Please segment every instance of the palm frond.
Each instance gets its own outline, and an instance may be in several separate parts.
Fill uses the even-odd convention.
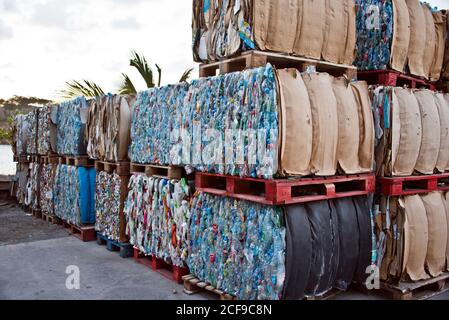
[[[187,82],[188,82],[189,79],[194,69],[192,68],[185,70],[182,76],[179,81],[180,83]]]
[[[159,64],[154,65],[156,66],[158,74],[158,87],[162,86],[161,85],[161,83],[162,69],[157,65]]]
[[[137,94],[137,92],[134,85],[128,75],[122,73],[122,81],[118,90],[118,94],[123,95],[132,95]]]
[[[153,88],[155,85],[153,79],[153,72],[150,67],[145,57],[144,56],[140,56],[137,52],[133,50],[132,53],[132,57],[130,61],[130,65],[138,70],[138,71],[144,80],[147,86],[147,88]]]
[[[99,97],[104,95],[104,91],[102,90],[100,86],[93,82],[86,80],[80,81],[73,80],[73,81],[64,83],[67,87],[59,92],[60,96],[65,99],[72,99],[77,97],[82,96],[89,98]]]

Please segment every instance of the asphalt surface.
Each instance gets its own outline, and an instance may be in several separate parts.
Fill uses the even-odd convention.
[[[131,259],[121,259],[117,253],[107,251],[105,246],[98,246],[96,242],[84,243],[68,234],[62,227],[52,225],[28,215],[15,205],[6,205],[0,201],[0,300],[52,300],[56,299],[69,300],[118,300],[122,299],[141,300],[199,300],[214,299],[218,297],[205,293],[201,293],[190,296],[183,293],[183,287],[169,280],[158,272],[154,272]],[[334,297],[338,300],[380,300],[385,298],[379,295],[365,295],[355,291],[350,291]],[[80,288],[70,290],[65,286],[68,277],[67,268],[75,265],[79,269]],[[449,293],[447,292],[432,299],[440,299],[449,300]]]

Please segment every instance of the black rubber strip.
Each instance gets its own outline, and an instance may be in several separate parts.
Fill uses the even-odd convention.
[[[372,228],[370,214],[370,208],[368,199],[365,197],[358,197],[353,199],[357,213],[358,226],[359,230],[359,248],[358,261],[355,276],[355,281],[358,283],[364,283],[368,277],[370,275],[366,273],[367,269],[371,264],[373,244],[372,241]]]
[[[334,286],[338,289],[342,290],[346,290],[353,281],[358,262],[359,250],[359,229],[356,209],[353,200],[350,198],[335,200],[335,205],[338,217],[338,224],[340,248],[338,268]]]
[[[312,245],[310,225],[306,210],[303,205],[298,205],[294,206],[290,206],[285,209],[286,224],[287,230],[286,241],[287,245],[286,254],[286,276],[283,295],[283,299],[288,300],[300,300],[304,298],[306,286],[308,282],[311,265],[312,251]]]
[[[328,201],[311,203],[306,205],[309,220],[311,225],[312,247],[312,258],[311,269],[308,283],[306,289],[306,296],[318,296],[324,294],[331,289],[328,282],[332,271],[331,263],[333,254],[331,220],[331,212]]]

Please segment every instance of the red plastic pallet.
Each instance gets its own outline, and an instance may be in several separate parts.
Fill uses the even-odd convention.
[[[411,76],[397,71],[389,70],[377,70],[373,71],[359,71],[357,75],[359,80],[365,80],[368,84],[373,85],[377,84],[381,85],[388,86],[400,87],[405,85],[412,89],[419,88],[426,88],[433,91],[436,91],[436,86],[428,81]]]
[[[183,277],[189,274],[188,268],[183,268],[171,265],[160,259],[153,256],[147,256],[140,252],[138,249],[134,248],[134,260],[139,263],[159,273],[168,279],[174,281],[179,284],[183,284]]]
[[[269,205],[281,205],[305,203],[333,199],[367,195],[375,192],[375,175],[371,174],[318,178],[285,179],[273,180],[267,180],[203,173],[196,173],[196,190],[202,192],[220,196],[224,196]]]
[[[435,191],[449,191],[449,172],[444,174],[421,176],[400,177],[386,178],[378,178],[378,188],[383,195],[388,196],[395,196],[412,195],[425,193],[429,193]]]
[[[63,221],[63,227],[67,229],[69,233],[84,242],[88,242],[97,241],[97,237],[96,233],[95,228],[94,226],[84,226],[82,227]]]

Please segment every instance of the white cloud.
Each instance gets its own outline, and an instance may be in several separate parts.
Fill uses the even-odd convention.
[[[129,67],[130,50],[134,49],[145,55],[152,65],[156,63],[163,68],[163,84],[173,83],[178,80],[185,69],[195,66],[191,52],[191,1],[167,0],[77,0],[15,0],[13,10],[9,10],[7,15],[0,14],[0,34],[8,35],[0,39],[0,61],[11,65],[7,70],[0,65],[0,74],[7,73],[10,78],[7,82],[0,76],[0,97],[8,97],[16,94],[38,96],[48,98],[58,98],[56,92],[63,88],[65,81],[76,79],[87,79],[95,81],[108,91],[113,91],[117,88],[122,72],[129,73],[139,90],[145,87],[138,74]],[[3,12],[5,3],[12,1],[0,0],[0,12]]]

